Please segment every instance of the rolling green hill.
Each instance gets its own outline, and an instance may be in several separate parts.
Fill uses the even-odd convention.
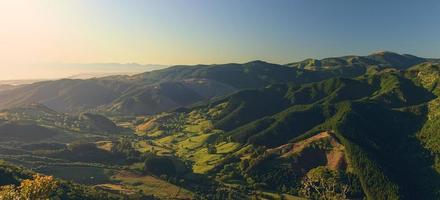
[[[0,119],[6,120],[12,122],[33,124],[53,129],[57,129],[72,132],[103,134],[118,134],[127,132],[127,131],[115,125],[115,123],[102,115],[89,113],[82,113],[78,115],[70,115],[53,110],[41,104],[29,104],[20,107],[16,107],[0,111]]]
[[[296,69],[274,64],[258,61],[242,64],[233,64],[202,66],[177,66],[133,76],[115,76],[96,79],[80,80],[64,80],[41,82],[23,86],[0,93],[0,108],[15,107],[33,103],[41,103],[52,109],[63,112],[76,112],[100,108],[105,111],[115,112],[144,114],[170,110],[174,108],[187,105],[205,99],[228,94],[239,89],[262,87],[270,83],[295,81],[300,82],[317,79],[305,76],[300,78]]]
[[[325,176],[319,173],[337,173],[332,175],[340,177],[338,187],[347,187],[349,192],[344,194],[353,197],[364,196],[368,199],[437,199],[440,189],[439,162],[437,128],[439,123],[438,94],[439,66],[431,63],[421,63],[402,71],[390,70],[379,71],[352,78],[332,78],[317,82],[301,84],[272,84],[264,88],[243,90],[221,99],[191,109],[180,114],[187,120],[182,122],[185,129],[175,129],[176,133],[156,136],[150,146],[162,145],[183,159],[195,162],[194,169],[201,173],[216,174],[222,183],[237,183],[264,190],[287,191],[287,193],[311,198],[313,194],[307,193],[307,177]],[[191,132],[196,124],[199,129],[208,122],[212,124],[195,135]],[[220,154],[224,145],[230,146],[227,155]],[[208,145],[200,145],[200,141]],[[337,193],[342,194],[342,189]]]
[[[47,81],[24,85],[0,91],[0,105],[2,109],[21,106],[34,103],[41,103],[56,111],[76,113],[93,110],[110,114],[154,114],[159,112],[166,111],[230,94],[241,89],[252,89],[264,87],[269,84],[282,83],[293,83],[298,84],[318,81],[333,77],[342,77],[351,78],[364,74],[371,66],[390,67],[405,69],[414,64],[418,64],[428,60],[408,55],[401,55],[389,52],[383,52],[364,57],[356,56],[350,56],[324,59],[320,61],[316,60],[309,60],[290,64],[286,66],[257,61],[241,64],[201,65],[189,66],[177,66],[131,76],[113,76],[83,80],[67,79],[52,81]]]
[[[41,172],[92,185],[99,189],[125,195],[157,195],[166,198],[225,199],[409,199],[440,199],[440,84],[440,67],[437,60],[386,52],[380,52],[365,56],[346,56],[319,60],[311,59],[286,65],[280,65],[257,61],[241,64],[178,66],[131,76],[115,76],[85,80],[62,80],[36,83],[0,92],[0,107],[10,107],[0,111],[0,157],[8,161],[33,168]],[[5,178],[4,184],[17,184],[28,176],[0,167],[0,175]],[[65,143],[45,140],[70,131],[77,136]],[[72,176],[67,170],[76,170],[82,177]],[[120,129],[112,120],[127,128]]]

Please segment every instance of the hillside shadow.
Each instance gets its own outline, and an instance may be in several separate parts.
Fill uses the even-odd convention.
[[[397,183],[401,187],[401,191],[404,199],[439,199],[440,197],[438,193],[440,190],[440,174],[435,171],[433,167],[434,161],[434,156],[427,149],[423,147],[420,141],[417,137],[417,133],[422,129],[427,120],[427,110],[426,105],[422,107],[423,114],[419,115],[409,112],[402,113],[400,112],[396,112],[392,115],[397,115],[397,122],[394,127],[394,131],[381,147],[383,154],[381,157],[381,163],[385,168],[391,179]]]

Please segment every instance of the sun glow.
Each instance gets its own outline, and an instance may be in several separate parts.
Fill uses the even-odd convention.
[[[17,79],[62,77],[75,71],[74,67],[69,69],[46,67],[58,63],[130,63],[170,65],[177,64],[212,64],[237,62],[242,63],[257,59],[282,64],[301,60],[311,57],[321,58],[342,55],[365,55],[378,49],[383,49],[429,57],[438,57],[440,50],[439,27],[432,24],[438,24],[438,10],[440,4],[434,1],[421,4],[414,1],[407,1],[396,4],[388,2],[379,7],[370,1],[360,2],[340,0],[328,2],[315,3],[308,1],[264,1],[244,0],[240,1],[230,0],[219,1],[185,0],[162,1],[158,0],[123,0],[119,1],[95,0],[0,0],[0,79]]]

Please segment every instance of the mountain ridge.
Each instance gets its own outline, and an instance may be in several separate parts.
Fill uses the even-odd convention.
[[[232,63],[230,64],[198,65],[189,66],[185,65],[177,65],[165,69],[142,73],[130,76],[112,76],[80,80],[60,79],[62,80],[40,82],[0,91],[0,108],[7,108],[32,103],[41,103],[53,109],[63,112],[78,112],[98,110],[102,111],[107,109],[107,113],[120,114],[130,112],[135,112],[139,114],[162,112],[204,101],[243,89],[264,87],[266,85],[276,83],[304,83],[318,81],[333,77],[344,77],[351,78],[365,73],[370,66],[391,67],[402,69],[408,68],[410,64],[417,64],[430,61],[419,57],[402,55],[388,52],[384,52],[365,56],[345,56],[337,58],[328,58],[321,60],[315,60],[311,63],[300,62],[286,65],[279,65],[257,60],[241,64]],[[202,99],[193,94],[194,97],[182,102],[174,97],[170,98],[162,95],[177,92],[185,90],[192,93],[202,95]],[[137,100],[130,97],[123,99],[128,94],[136,94],[142,96],[142,93],[150,98],[143,100]],[[176,88],[161,87],[157,90],[145,89],[155,87],[165,83],[169,85],[173,83],[175,85],[184,84]],[[207,95],[206,91],[224,91]],[[195,83],[200,80],[198,84],[188,84],[192,78]],[[402,59],[405,61],[397,62],[396,60]],[[160,99],[164,99],[163,104]],[[159,110],[154,108],[159,106]]]

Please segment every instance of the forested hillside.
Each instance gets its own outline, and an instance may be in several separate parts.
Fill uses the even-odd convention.
[[[339,198],[357,197],[364,196],[370,199],[439,199],[438,155],[436,148],[438,131],[434,128],[439,124],[437,118],[438,92],[439,68],[437,64],[428,62],[417,64],[421,59],[410,56],[403,56],[414,61],[391,59],[389,66],[371,67],[365,74],[352,78],[332,78],[317,82],[302,84],[271,84],[261,89],[240,91],[222,99],[180,113],[179,116],[187,119],[186,123],[199,125],[203,134],[192,136],[189,129],[177,130],[179,137],[160,132],[157,127],[143,131],[153,134],[154,145],[160,145],[165,141],[172,141],[171,149],[180,157],[194,161],[194,170],[219,176],[219,181],[228,183],[238,181],[240,185],[247,185],[260,189],[282,191],[299,196],[319,198],[307,190],[309,176],[314,176],[320,173],[343,173],[336,176],[350,177],[349,182],[356,185],[344,186],[347,182],[342,182],[335,185],[350,188],[337,188],[338,194],[327,194]],[[195,142],[208,143],[207,145],[196,146],[190,144]],[[223,156],[218,151],[223,151],[226,145],[228,153]],[[320,183],[323,191],[327,183]],[[393,63],[400,65],[395,68],[391,67]],[[346,164],[334,164],[342,162]]]
[[[1,193],[23,193],[26,186],[43,182],[49,186],[46,198],[81,199],[296,199],[440,199],[440,67],[438,60],[386,52],[380,52],[365,56],[346,56],[319,60],[310,59],[285,65],[280,65],[257,61],[241,64],[178,66],[131,76],[114,76],[84,80],[64,80],[41,82],[0,90],[0,154],[0,158],[12,164],[2,163],[0,167]]]
[[[298,84],[318,81],[333,77],[354,77],[365,73],[368,68],[377,67],[388,67],[395,64],[398,69],[413,64],[417,64],[425,61],[425,59],[412,56],[387,53],[366,57],[347,57],[324,59],[321,63],[306,63],[307,61],[285,65],[272,64],[261,61],[256,61],[240,64],[205,65],[187,66],[175,66],[168,68],[131,76],[113,76],[83,80],[75,79],[67,79],[52,81],[39,82],[18,87],[13,87],[7,90],[0,90],[0,105],[2,109],[21,106],[35,103],[39,103],[57,111],[75,113],[93,110],[115,115],[144,114],[153,114],[204,101],[230,94],[241,89],[250,89],[263,87],[269,84],[290,82]],[[319,70],[310,70],[316,68],[320,66]],[[305,65],[310,67],[301,67]]]

